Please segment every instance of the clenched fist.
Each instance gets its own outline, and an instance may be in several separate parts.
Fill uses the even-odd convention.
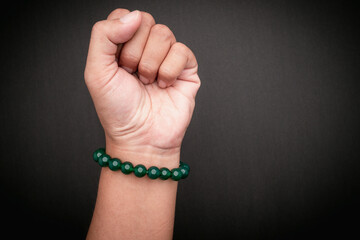
[[[137,11],[130,12],[125,9],[116,9],[108,16],[107,20],[99,21],[93,26],[85,71],[85,81],[94,103],[98,115],[105,132],[106,140],[106,148],[118,153],[146,154],[150,156],[173,156],[179,154],[181,143],[192,116],[195,104],[195,96],[200,86],[200,80],[197,73],[198,67],[195,56],[189,48],[176,40],[175,36],[167,26],[160,24],[156,24],[154,19],[149,13]]]

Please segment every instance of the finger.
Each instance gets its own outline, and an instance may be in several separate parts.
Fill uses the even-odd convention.
[[[168,54],[163,63],[160,67],[158,79],[160,88],[163,86],[161,82],[165,82],[166,87],[172,86],[179,91],[184,95],[190,98],[195,98],[197,92],[200,87],[201,83],[200,79],[197,73],[198,69],[198,64],[195,56],[191,50],[185,45],[181,43],[177,42],[173,44]]]
[[[85,78],[88,82],[92,79],[104,78],[109,79],[117,70],[117,64],[115,56],[117,50],[118,44],[128,41],[134,34],[139,27],[141,22],[141,15],[139,11],[133,11],[119,19],[99,21],[94,25],[92,30],[87,61],[85,72]],[[116,68],[113,66],[116,65]]]
[[[139,63],[145,47],[151,28],[155,25],[155,21],[151,14],[145,12],[141,12],[142,16],[142,20],[141,24],[139,28],[133,37],[127,42],[123,46],[119,58],[119,65],[130,73],[135,72]]]
[[[138,67],[139,79],[145,84],[154,82],[157,75],[158,70],[160,66],[167,54],[171,46],[176,40],[174,35],[170,29],[166,26],[161,24],[156,24],[151,28],[150,33],[141,58]]]
[[[173,84],[175,81],[180,75],[188,63],[188,56],[190,53],[188,48],[183,44],[182,43],[176,42],[171,47],[166,57],[162,63],[159,69],[158,73],[158,77],[157,79],[159,87],[164,88],[165,88]]]
[[[126,9],[123,9],[119,8],[114,10],[108,15],[107,19],[110,20],[119,19],[123,16],[129,13],[130,13],[130,11]],[[116,59],[119,59],[119,54],[123,44],[118,44],[117,50],[115,55]]]

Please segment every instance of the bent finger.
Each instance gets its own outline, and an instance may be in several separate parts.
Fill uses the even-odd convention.
[[[122,46],[119,58],[119,65],[130,73],[135,72],[139,63],[145,47],[151,28],[155,25],[155,21],[151,14],[145,12],[141,12],[142,18],[141,24],[139,28],[132,38]]]
[[[173,84],[177,78],[178,77],[179,77],[186,65],[188,61],[188,48],[184,45],[178,42],[173,44],[164,60],[159,69],[158,76],[158,83],[159,87],[164,88],[169,86]]]
[[[197,92],[201,84],[200,79],[197,73],[198,69],[198,64],[195,56],[191,50],[187,46],[179,42],[175,42],[177,43],[173,44],[167,56],[161,66],[159,72],[158,77],[159,87],[163,86],[168,87],[172,86],[190,98],[195,98]]]
[[[175,37],[173,33],[167,26],[161,24],[157,24],[152,27],[141,58],[140,62],[138,66],[139,79],[145,84],[149,83],[153,83],[156,78],[159,68],[161,64],[165,58],[172,44],[176,41]]]
[[[107,20],[101,21],[96,23],[93,27],[90,41],[87,61],[87,65],[85,75],[87,75],[87,70],[90,70],[92,74],[90,75],[97,75],[101,76],[106,77],[105,75],[114,73],[109,73],[109,67],[113,68],[113,64],[116,63],[116,54],[118,45],[127,41],[131,38],[139,27],[141,22],[141,15],[139,11],[134,11],[119,19]],[[85,76],[85,80],[90,77]]]

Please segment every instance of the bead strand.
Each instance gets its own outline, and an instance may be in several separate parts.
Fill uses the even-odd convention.
[[[116,158],[112,158],[106,153],[104,148],[99,148],[98,150],[94,151],[93,156],[94,161],[98,163],[102,167],[108,166],[112,171],[116,171],[120,170],[122,173],[127,175],[133,172],[135,176],[141,178],[147,175],[151,179],[155,179],[159,178],[162,180],[166,180],[170,178],[175,181],[180,181],[178,180],[185,179],[189,175],[190,169],[189,165],[180,161],[179,167],[171,170],[165,167],[159,168],[155,166],[151,166],[148,170],[143,164],[139,164],[134,167],[132,163],[127,161],[122,163],[120,159]]]

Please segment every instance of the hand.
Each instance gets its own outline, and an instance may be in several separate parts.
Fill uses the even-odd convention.
[[[200,86],[200,80],[197,73],[198,65],[195,57],[191,50],[183,44],[176,41],[175,37],[171,30],[164,25],[156,24],[152,16],[148,13],[137,11],[130,12],[125,9],[115,9],[106,20],[98,22],[93,26],[85,72],[85,81],[90,92],[98,115],[105,132],[107,148],[110,146],[122,151],[164,156],[168,155],[179,154],[181,143],[192,116],[195,104],[195,96]]]

